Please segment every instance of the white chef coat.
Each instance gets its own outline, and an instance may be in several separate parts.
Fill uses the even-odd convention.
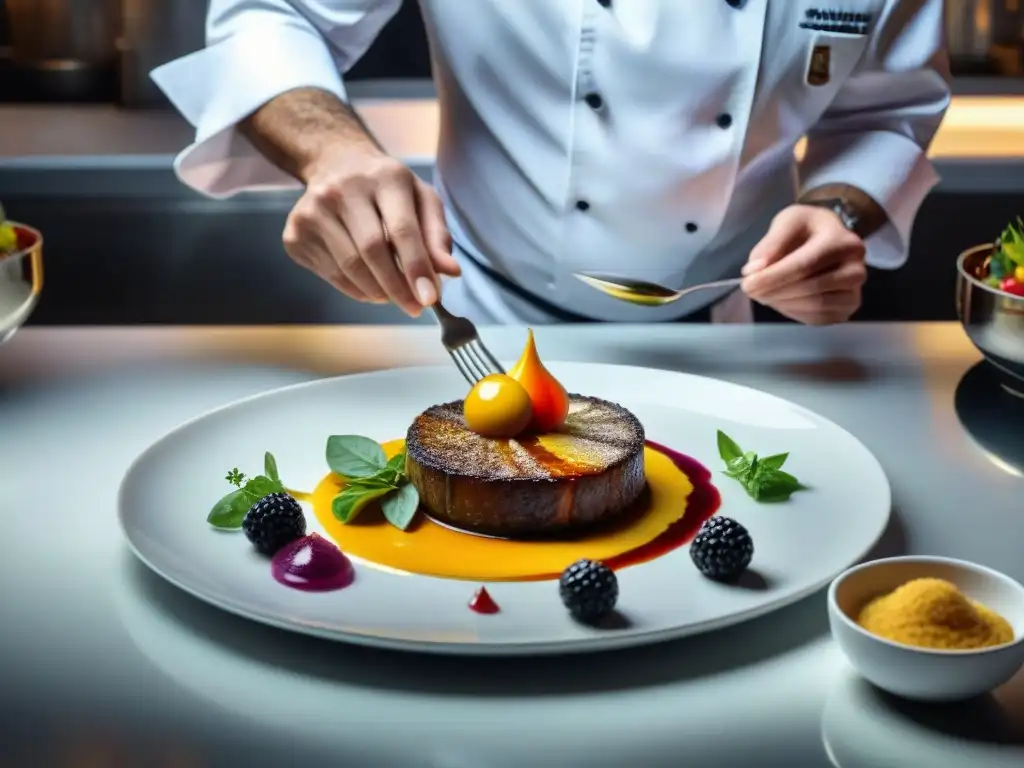
[[[572,277],[579,271],[609,272],[677,287],[736,274],[775,213],[801,190],[839,182],[858,186],[885,207],[889,223],[867,241],[869,264],[894,269],[905,261],[911,225],[921,202],[938,180],[925,152],[950,101],[941,0],[420,0],[431,44],[441,117],[436,180],[466,277],[445,287],[446,305],[485,321],[538,323],[555,318],[504,289],[491,275],[502,275],[527,295],[587,319],[626,322],[672,320],[721,297],[704,292],[661,308],[635,307],[602,295]],[[278,94],[297,87],[314,86],[347,98],[342,75],[362,55],[402,0],[210,0],[206,48],[155,70],[152,77],[196,129],[196,141],[176,158],[176,172],[184,182],[213,198],[248,190],[294,187],[298,182],[266,161],[234,127],[238,121]],[[794,146],[807,135],[807,154],[795,168]]]

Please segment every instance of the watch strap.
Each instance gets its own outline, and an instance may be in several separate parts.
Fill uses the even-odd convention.
[[[846,229],[858,234],[859,217],[850,205],[844,200],[840,198],[829,198],[827,199],[805,200],[800,204],[825,208],[832,211],[840,220]]]

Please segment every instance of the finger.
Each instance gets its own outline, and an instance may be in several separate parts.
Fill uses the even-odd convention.
[[[321,227],[333,269],[327,271],[326,279],[340,289],[340,284],[335,283],[335,279],[338,275],[346,282],[354,286],[369,301],[375,303],[387,302],[388,295],[363,259],[351,235],[343,224],[332,215],[324,217]]]
[[[289,217],[282,236],[284,248],[289,257],[299,265],[321,278],[352,298],[361,301],[373,301],[368,295],[352,282],[342,275],[334,258],[317,229],[306,224],[310,223],[302,212],[297,216]],[[317,216],[318,223],[323,221]]]
[[[861,302],[861,293],[858,289],[849,291],[836,291],[813,297],[806,297],[771,303],[772,308],[789,318],[808,325],[826,325],[844,322],[850,318],[859,307]]]
[[[427,249],[435,270],[439,274],[456,277],[461,274],[460,266],[452,254],[452,239],[446,223],[443,206],[436,192],[424,183],[417,182],[417,197],[418,215]]]
[[[810,237],[810,232],[803,218],[797,215],[777,215],[766,234],[751,251],[747,263],[740,273],[745,276],[758,271],[780,260],[785,256],[800,247]]]
[[[413,295],[408,282],[399,269],[397,261],[385,231],[385,226],[380,214],[370,197],[351,197],[344,203],[342,220],[358,250],[361,260],[380,286],[387,297],[408,315],[415,317],[421,313],[422,306]]]
[[[828,238],[822,237],[812,237],[795,250],[789,253],[783,258],[744,278],[741,287],[752,298],[759,299],[773,296],[776,291],[829,269],[843,257],[844,252],[837,249],[830,248]]]
[[[861,260],[843,262],[836,267],[779,289],[772,293],[772,300],[776,302],[811,297],[838,291],[843,291],[856,289],[862,286],[866,280],[867,272],[865,265]]]
[[[380,189],[377,195],[377,204],[389,239],[404,274],[404,282],[420,306],[431,306],[437,301],[440,284],[427,249],[417,210],[417,202],[414,187],[410,185],[389,185]]]
[[[386,303],[386,299],[373,299],[358,289],[358,287],[341,272],[337,270],[326,278],[327,282],[341,292],[358,301],[370,303]]]

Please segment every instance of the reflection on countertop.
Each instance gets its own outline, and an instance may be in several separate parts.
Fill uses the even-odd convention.
[[[837,676],[828,692],[822,718],[822,741],[828,757],[836,768],[878,768],[883,765],[904,768],[965,768],[972,766],[991,768],[1018,768],[1024,764],[1024,672],[995,692],[966,702],[943,705],[927,705],[902,700],[880,691],[845,667]]]
[[[988,362],[980,362],[964,375],[956,389],[954,405],[958,418],[966,431],[986,456],[999,466],[1014,475],[1024,478],[1024,441],[1016,430],[1008,430],[1007,425],[1024,425],[1024,398],[1006,389]]]

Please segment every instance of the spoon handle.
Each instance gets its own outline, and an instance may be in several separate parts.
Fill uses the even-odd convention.
[[[705,283],[700,284],[679,290],[677,297],[680,298],[692,292],[708,289],[729,287],[734,286],[738,286],[742,283],[742,278],[732,278],[728,279]]]

